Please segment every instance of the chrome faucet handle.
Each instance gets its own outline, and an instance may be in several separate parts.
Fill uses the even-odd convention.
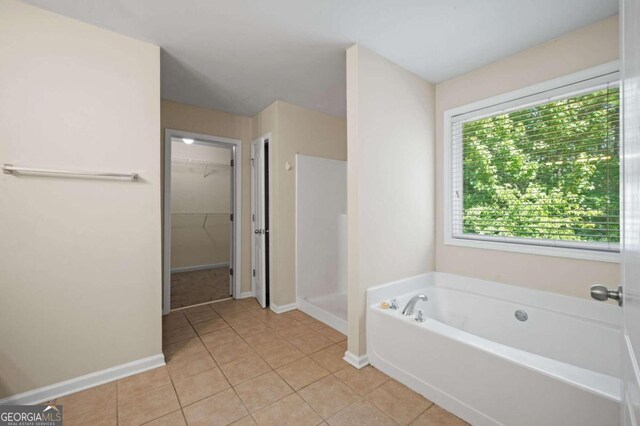
[[[415,321],[419,322],[423,322],[425,321],[424,314],[422,310],[418,310],[415,319]]]
[[[390,302],[390,309],[396,310],[399,309],[399,302],[397,298],[393,298]]]

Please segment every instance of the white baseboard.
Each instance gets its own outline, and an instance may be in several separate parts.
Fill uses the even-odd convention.
[[[244,292],[240,293],[240,295],[236,298],[238,299],[242,299],[247,298],[254,297],[254,293],[251,291],[247,291],[249,292]]]
[[[87,389],[119,379],[149,370],[160,367],[165,365],[164,354],[158,354],[152,356],[123,364],[67,380],[19,394],[0,399],[0,405],[24,405],[37,404]]]
[[[219,268],[231,266],[229,262],[223,262],[225,263],[208,264],[183,267],[173,268],[171,269],[171,273],[175,273],[188,272],[202,270]]]
[[[348,363],[358,369],[360,369],[368,365],[369,365],[369,360],[367,355],[358,356],[348,351],[346,351],[343,359]]]
[[[270,306],[271,310],[278,314],[297,309],[297,304],[295,303],[290,303],[292,304],[283,305],[279,306],[274,304],[270,304]]]
[[[346,335],[348,326],[347,321],[332,314],[301,298],[297,298],[297,305],[298,309],[316,319],[322,322],[340,332]]]

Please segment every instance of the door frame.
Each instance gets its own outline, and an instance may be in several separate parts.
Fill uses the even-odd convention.
[[[162,265],[163,271],[162,278],[162,311],[164,316],[170,312],[171,260],[171,138],[190,138],[216,146],[231,149],[233,165],[231,196],[232,200],[230,213],[233,217],[232,236],[230,240],[230,266],[232,271],[231,278],[233,293],[232,298],[240,298],[242,281],[241,277],[242,229],[242,145],[241,140],[208,135],[173,129],[165,128],[164,132],[163,186],[162,192],[163,198],[162,236],[163,248]]]
[[[263,152],[265,153],[265,212],[265,221],[266,226],[269,231],[265,234],[265,284],[266,297],[265,302],[267,309],[270,305],[270,286],[271,280],[270,255],[271,231],[270,233],[271,223],[271,199],[270,195],[272,182],[271,177],[271,156],[268,150],[269,143],[272,139],[270,132],[252,140],[250,148],[251,162],[253,162],[253,146],[258,142],[262,142],[266,148]],[[259,297],[256,293],[255,276],[252,271],[255,271],[255,240],[253,237],[255,230],[255,220],[253,216],[255,207],[254,202],[254,193],[255,189],[254,178],[255,169],[252,163],[251,172],[250,218],[251,246],[251,291],[255,297]]]

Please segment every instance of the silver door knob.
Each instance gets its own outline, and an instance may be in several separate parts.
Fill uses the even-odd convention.
[[[256,234],[261,234],[264,232],[260,229],[257,229],[253,232]]]
[[[594,299],[600,301],[605,301],[609,299],[616,300],[621,307],[623,303],[623,291],[621,286],[618,286],[617,290],[611,290],[606,287],[602,285],[593,285],[590,290],[591,296]]]

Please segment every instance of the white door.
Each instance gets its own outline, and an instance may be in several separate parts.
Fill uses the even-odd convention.
[[[235,257],[236,245],[234,235],[235,235],[234,224],[234,220],[238,220],[235,213],[235,205],[234,200],[236,191],[235,172],[234,168],[235,166],[236,148],[232,147],[230,150],[230,170],[229,168],[231,186],[230,195],[230,205],[229,239],[230,243],[229,246],[230,252],[229,257],[231,266],[229,280],[229,293],[233,298],[237,298],[240,296],[235,294],[235,280],[233,268],[235,264]]]
[[[623,154],[624,186],[623,209],[624,213],[622,278],[624,291],[623,318],[623,332],[624,337],[623,348],[623,424],[630,426],[637,426],[640,421],[640,373],[638,369],[638,360],[640,360],[640,0],[622,0],[622,13],[623,101]]]
[[[260,138],[252,143],[252,254],[252,280],[256,298],[262,307],[266,309],[267,303],[267,299],[266,294],[267,288],[267,274],[266,270],[267,254],[267,238],[268,228],[266,224],[266,212],[265,193],[266,185],[265,180],[266,167],[264,138]]]

